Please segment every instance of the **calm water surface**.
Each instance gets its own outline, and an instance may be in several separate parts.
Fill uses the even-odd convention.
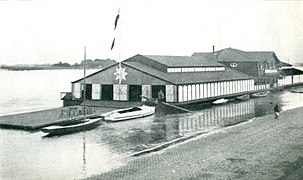
[[[10,71],[0,70],[0,80],[1,84],[0,89],[1,96],[0,97],[0,115],[7,114],[37,110],[58,107],[62,106],[62,102],[60,99],[60,92],[71,92],[71,82],[83,77],[83,70],[48,70],[26,71]],[[89,74],[98,70],[88,70]]]
[[[111,170],[124,164],[132,158],[130,155],[141,150],[159,145],[177,138],[186,137],[199,133],[210,132],[214,129],[218,129],[235,124],[246,121],[255,117],[263,116],[272,113],[273,106],[269,102],[279,102],[284,110],[290,109],[303,106],[303,94],[284,91],[284,92],[271,93],[268,97],[255,99],[243,102],[232,102],[224,105],[216,106],[210,106],[206,109],[201,109],[189,114],[178,114],[162,116],[155,115],[140,119],[114,123],[105,123],[93,130],[85,132],[58,137],[46,138],[42,132],[30,132],[0,129],[0,179],[75,179],[87,177]],[[68,71],[64,70],[60,71],[45,71],[5,72],[5,77],[11,80],[17,78],[18,80],[8,82],[4,92],[1,87],[1,94],[5,93],[10,97],[18,96],[18,101],[14,101],[7,98],[1,98],[1,108],[5,106],[5,110],[1,109],[1,114],[44,108],[61,106],[62,102],[61,103],[58,92],[70,90],[70,82],[82,76],[82,71]],[[303,91],[303,87],[296,87],[297,90]],[[13,87],[14,84],[18,84],[18,88]],[[3,78],[0,75],[2,83]],[[55,92],[46,92],[50,90]]]

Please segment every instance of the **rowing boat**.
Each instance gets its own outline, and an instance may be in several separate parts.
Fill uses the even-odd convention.
[[[78,123],[66,125],[54,125],[45,127],[41,129],[42,132],[47,133],[50,135],[62,135],[74,133],[82,131],[90,130],[100,126],[102,118],[100,117],[95,117],[91,118],[87,118],[77,122]]]

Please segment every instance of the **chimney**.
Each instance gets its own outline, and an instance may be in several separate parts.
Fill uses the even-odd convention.
[[[214,44],[212,47],[213,49],[213,54],[215,50],[215,48]]]

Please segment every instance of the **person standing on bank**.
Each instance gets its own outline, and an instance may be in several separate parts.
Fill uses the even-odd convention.
[[[164,101],[164,94],[162,90],[161,89],[158,93],[158,101],[159,103]]]
[[[280,108],[278,104],[276,103],[275,102],[274,111],[275,115],[275,119],[278,119],[280,111]]]

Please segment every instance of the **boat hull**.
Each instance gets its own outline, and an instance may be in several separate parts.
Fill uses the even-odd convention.
[[[105,121],[115,122],[118,121],[123,121],[133,119],[141,118],[152,115],[155,113],[155,107],[147,106],[140,106],[134,108],[138,108],[141,110],[131,111],[132,108],[128,108],[119,110],[115,110],[101,115]],[[124,112],[126,113],[123,113]]]
[[[236,97],[236,99],[242,101],[246,101],[250,99],[250,96],[247,94],[244,95]]]
[[[213,102],[213,104],[219,105],[217,104],[223,104],[228,102],[228,99],[222,99],[224,98],[220,99],[219,99]]]
[[[72,125],[64,126],[49,126],[41,129],[42,132],[47,133],[50,135],[62,135],[75,133],[77,132],[90,130],[95,128],[99,126],[100,126],[101,122],[102,122],[102,118],[98,117],[100,118],[90,119],[89,119],[80,123]]]
[[[256,98],[265,97],[269,94],[269,91],[264,91],[266,92],[260,92],[252,94],[252,97]]]

